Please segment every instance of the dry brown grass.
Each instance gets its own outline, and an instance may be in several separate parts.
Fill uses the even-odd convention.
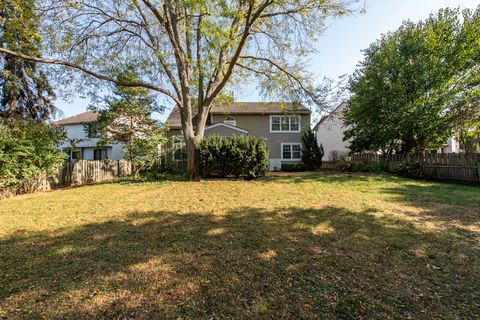
[[[102,318],[106,319],[195,318],[434,318],[478,318],[480,314],[480,188],[412,181],[388,176],[327,174],[316,174],[278,176],[259,181],[164,182],[153,184],[103,184],[10,199],[0,202],[0,318]]]

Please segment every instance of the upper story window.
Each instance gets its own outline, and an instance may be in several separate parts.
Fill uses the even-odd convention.
[[[224,123],[229,125],[236,126],[236,121],[233,117],[229,116],[224,120]]]
[[[299,116],[294,115],[292,116],[283,116],[272,115],[270,118],[270,131],[273,132],[300,132],[300,120]]]

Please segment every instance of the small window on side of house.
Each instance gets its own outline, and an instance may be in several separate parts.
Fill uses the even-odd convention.
[[[108,158],[107,155],[107,149],[94,149],[94,160],[104,160]]]
[[[224,120],[224,123],[229,125],[236,126],[236,121],[233,117],[229,116]]]
[[[80,160],[81,158],[81,151],[71,151],[71,159],[74,160]]]

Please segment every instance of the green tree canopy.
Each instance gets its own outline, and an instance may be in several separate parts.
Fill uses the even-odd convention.
[[[96,121],[87,125],[86,130],[90,132],[90,135],[98,135],[101,139],[100,143],[103,144],[119,142],[123,142],[125,145],[123,149],[129,160],[133,162],[137,171],[151,167],[159,156],[159,146],[166,141],[164,129],[160,128],[159,123],[152,118],[152,113],[160,110],[156,102],[155,96],[150,93],[147,89],[139,87],[128,87],[116,86],[113,96],[109,96],[104,99],[104,104],[90,107],[92,111],[98,112],[98,116]],[[119,73],[118,78],[132,81],[136,81],[138,77],[130,68]]]
[[[384,35],[364,52],[365,57],[358,69],[351,77],[349,83],[352,94],[350,105],[345,117],[348,128],[345,138],[351,141],[350,149],[354,152],[368,150],[381,150],[387,153],[421,151],[439,146],[460,127],[466,125],[465,119],[478,111],[480,63],[480,7],[474,12],[467,10],[461,12],[457,9],[443,9],[425,21],[417,23],[405,22],[397,31]]]
[[[355,10],[356,0],[208,0],[168,0],[162,1],[140,0],[84,0],[80,1],[42,0],[43,28],[47,57],[41,59],[12,50],[0,48],[0,52],[24,59],[65,66],[80,71],[87,75],[127,87],[143,87],[157,92],[179,108],[186,147],[189,176],[193,177],[199,172],[195,146],[203,137],[208,114],[213,104],[230,99],[229,90],[250,78],[256,78],[264,97],[297,102],[316,102],[318,94],[312,76],[307,69],[305,60],[314,49],[315,40],[324,28],[327,17],[346,15]],[[140,77],[134,81],[118,79],[113,71],[119,66],[133,62]],[[197,120],[195,127],[191,119],[196,112]]]

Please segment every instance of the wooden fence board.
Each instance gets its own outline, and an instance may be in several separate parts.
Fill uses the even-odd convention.
[[[119,177],[128,176],[132,174],[132,164],[127,160],[112,160],[78,160],[70,162],[66,162],[56,175],[48,178],[42,190],[47,190],[53,188],[76,186],[92,183],[112,180]]]
[[[427,178],[473,183],[480,183],[480,154],[465,154],[462,153],[458,154],[395,154],[391,155],[365,154],[355,154],[350,157],[352,162],[374,163],[395,164],[412,164],[416,163],[420,164],[422,175]]]

